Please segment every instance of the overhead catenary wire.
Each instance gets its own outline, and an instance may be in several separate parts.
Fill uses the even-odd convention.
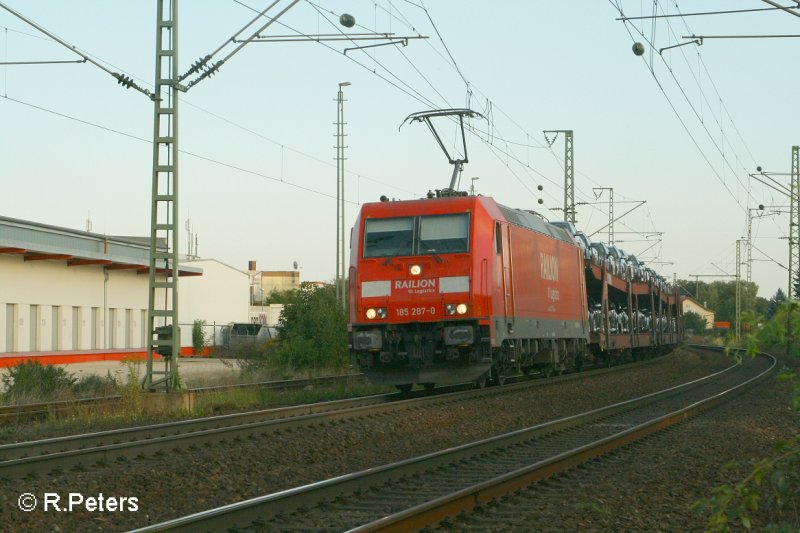
[[[388,82],[408,95],[426,105],[435,107],[435,103],[423,95],[407,83],[378,61],[376,63],[391,76],[398,80],[405,88],[393,82],[383,75],[370,68],[354,58],[352,55],[346,55],[349,60],[353,61],[366,70]],[[494,144],[490,143],[491,150],[496,150],[526,167],[542,177],[545,177],[542,173],[523,163],[520,158],[498,147]],[[298,30],[279,21],[279,23],[288,29],[296,32],[302,35],[307,35]],[[232,0],[235,2],[251,10],[255,10],[240,0]],[[326,18],[327,22],[338,31],[342,32],[336,25]],[[324,14],[323,10],[317,7],[313,4],[309,4],[317,10],[320,15]],[[337,50],[323,42],[318,43],[332,50]],[[516,180],[520,177],[515,175]]]
[[[290,0],[289,5],[284,8],[273,18],[266,15],[265,12],[281,0],[275,0],[269,7],[259,14],[238,33],[240,33],[253,24],[258,18],[265,17],[269,20],[260,27],[247,39],[241,43],[224,57],[220,60],[214,63],[211,67],[207,67],[207,61],[205,58],[192,67],[196,73],[200,68],[206,68],[203,73],[189,83],[187,88],[191,88],[198,83],[211,76],[223,65],[246,46],[250,40],[254,38],[271,25],[298,3],[301,0]],[[234,42],[235,36],[228,41],[229,42]]]
[[[702,54],[698,50],[697,55],[698,63],[703,69],[720,105],[720,115],[719,119],[712,112],[712,116],[719,127],[722,129],[721,123],[723,110],[724,111],[740,142],[747,153],[753,166],[756,166],[756,161],[747,143],[742,136],[736,123],[733,119],[722,97],[713,77],[710,72]],[[733,171],[740,185],[747,191],[749,199],[755,200],[751,194],[750,182],[747,182],[747,186],[743,185],[737,174],[729,164],[729,168]],[[746,167],[736,151],[733,155],[745,174],[751,176]],[[695,77],[695,81],[700,89],[704,99],[711,110],[711,105],[700,85],[699,80]],[[688,32],[693,33],[686,19],[681,17],[684,29]],[[783,231],[775,219],[771,219],[772,224],[780,231]],[[674,38],[677,40],[677,36],[671,26],[668,22],[668,26]],[[676,0],[675,7],[679,15],[681,14]],[[688,64],[685,54],[681,51],[684,61]],[[723,159],[728,163],[723,152]],[[690,69],[693,77],[695,73]],[[725,137],[723,132],[723,143]],[[770,195],[773,200],[774,204],[774,198]]]
[[[505,165],[510,169],[513,167],[514,170],[518,170],[516,166],[513,165],[509,166],[509,162],[515,162],[515,157],[519,157],[518,152],[511,150],[510,145],[516,144],[520,146],[531,146],[530,143],[516,143],[508,139],[503,139],[502,143],[498,142],[498,146],[493,148],[493,150],[504,150],[505,153],[499,151],[495,152],[495,157],[498,157],[498,159],[502,159],[501,153],[507,157]],[[527,175],[535,173],[535,170],[532,170],[529,161],[527,165],[523,165],[522,168],[525,169],[522,173],[517,172],[518,176],[515,174],[515,178],[521,179],[527,183]],[[424,7],[417,4],[413,4],[412,2],[407,2],[408,4],[424,10]],[[431,83],[431,89],[436,91],[436,87]],[[529,190],[531,188],[526,187],[527,190],[533,194],[536,194]],[[404,57],[408,60],[408,58],[404,53]],[[555,182],[551,181],[552,182],[555,186]],[[424,77],[422,73],[419,74]],[[500,109],[498,106],[497,108],[499,111]],[[398,51],[402,51],[400,48]],[[357,174],[354,171],[353,174]],[[284,147],[282,144],[280,146]],[[444,99],[444,95],[442,98]],[[540,148],[544,148],[543,146]]]
[[[746,192],[749,199],[748,204],[751,200],[755,201],[751,193],[749,183],[746,185],[742,183],[738,173],[732,166],[724,150],[725,142],[725,136],[721,121],[723,118],[723,112],[736,133],[741,144],[745,149],[752,160],[754,159],[750,150],[743,138],[725,103],[721,96],[712,76],[710,74],[707,66],[698,50],[698,64],[701,65],[704,71],[711,83],[720,105],[720,113],[719,118],[712,112],[712,116],[717,123],[722,133],[722,144],[718,145],[713,136],[706,126],[705,122],[686,93],[681,83],[677,78],[675,73],[670,64],[666,62],[662,55],[661,58],[676,85],[703,128],[706,132],[712,144],[721,155],[723,159],[723,164],[727,166],[732,172],[738,183]],[[700,152],[702,156],[718,179],[723,186],[743,211],[747,210],[727,185],[723,177],[719,175],[716,169],[711,163],[704,151],[696,140],[670,98],[661,82],[659,81],[653,68],[649,68],[652,75],[674,113],[681,123],[684,129]],[[643,30],[633,27],[636,31],[650,46],[652,51],[656,46],[644,34]],[[696,77],[695,81],[700,89],[701,97],[707,103],[709,110],[714,110],[710,104],[705,93],[700,86],[699,81]],[[629,18],[624,16],[619,0],[610,0],[612,4],[619,12],[622,17]],[[748,173],[737,153],[733,151],[734,157],[741,166],[745,174]],[[677,36],[668,20],[666,21],[670,32],[673,38],[677,40]],[[680,17],[687,30],[691,32],[685,19],[679,12],[676,16]],[[688,65],[684,52],[680,50],[681,55]],[[629,34],[632,34],[628,24],[625,24]],[[689,71],[694,75],[693,70],[689,67]],[[772,222],[778,227],[777,222],[773,220]],[[770,257],[773,262],[779,263]],[[677,2],[674,7],[678,9]]]
[[[729,10],[721,10],[706,12],[700,12],[676,14],[649,15],[634,17],[626,16],[622,16],[616,19],[618,21],[629,21],[655,19],[675,18],[680,17],[702,16],[726,14],[740,14],[756,12],[777,11],[783,7],[771,7],[769,8],[758,8]]]
[[[327,197],[336,200],[336,196],[302,185],[281,178],[277,178],[260,172],[248,169],[207,156],[183,149],[179,149],[180,153],[221,166],[263,178],[318,195]],[[152,144],[152,140],[119,130],[82,119],[15,98],[7,96],[2,96],[0,98],[80,123],[89,126],[145,143]],[[353,205],[360,205],[359,203],[348,200],[346,202]]]
[[[755,201],[746,186],[743,184],[736,171],[726,157],[724,151],[724,143],[721,147],[712,135],[694,104],[692,102],[683,86],[677,78],[673,69],[668,67],[667,70],[692,111],[703,129],[706,133],[714,148],[722,155],[724,163],[731,171],[738,182],[748,193],[749,198]],[[722,125],[716,115],[712,111],[712,116],[720,130],[722,130]],[[640,35],[647,41],[651,48],[655,48],[655,46],[645,35]],[[740,207],[744,208],[732,192],[728,189]],[[667,22],[670,32],[675,36],[674,31],[669,22]],[[679,51],[687,62],[683,50]],[[706,103],[712,108],[706,97]],[[724,179],[720,175],[720,179],[724,184]],[[655,77],[655,73],[651,70],[651,74]],[[705,98],[705,93],[701,91],[701,93]],[[723,133],[723,143],[725,138]],[[664,60],[662,55],[662,62]],[[742,169],[746,172],[746,169]]]
[[[648,68],[654,80],[661,91],[671,109],[681,124],[684,130],[700,153],[703,158],[720,183],[739,207],[742,211],[746,212],[746,208],[739,200],[724,180],[708,157],[691,131],[688,125],[678,111],[665,89],[663,85],[656,75],[654,71]],[[619,6],[619,0],[608,0],[621,14],[623,9]],[[633,41],[633,35],[627,23],[625,27]],[[650,46],[655,46],[645,37],[643,33],[639,32],[643,39],[647,41]],[[686,96],[685,92],[682,93]],[[708,133],[707,127],[706,132]]]
[[[508,157],[512,157],[517,163],[521,164],[523,168],[530,169],[541,177],[557,187],[561,188],[560,184],[549,178],[531,167],[529,163],[525,163],[517,156],[512,153],[507,145],[505,150],[497,148],[496,144],[491,143],[495,150],[498,150]],[[469,82],[466,78],[461,70],[458,66],[454,58],[448,48],[447,50],[450,61],[449,61],[459,75],[469,91],[471,87]],[[434,27],[435,23],[424,5],[414,5],[425,12],[426,16]],[[412,31],[416,31],[416,27],[412,26],[406,17],[403,17],[404,22]],[[436,27],[437,35],[445,48],[447,48],[442,35]],[[514,125],[525,131],[518,123],[509,117],[508,117]],[[521,146],[531,147],[530,143],[511,143]],[[515,173],[513,173],[514,177],[521,183],[521,178]],[[400,52],[408,62],[407,56],[400,49]],[[441,92],[434,88],[434,89],[441,97]],[[426,82],[430,84],[429,80],[423,76]],[[541,145],[536,148],[546,148],[545,146]],[[318,9],[321,13],[321,6],[317,6]],[[532,192],[526,185],[525,188]],[[443,96],[442,97],[443,100],[448,101]],[[330,11],[328,12],[335,15],[336,14]],[[525,132],[529,138],[531,136]],[[502,161],[502,159],[498,157],[498,160]],[[414,68],[419,73],[418,69]],[[508,167],[507,163],[504,164]],[[551,198],[553,197],[548,194]],[[486,142],[482,139],[483,142]]]
[[[336,166],[332,163],[293,147],[287,146],[258,132],[237,123],[232,120],[194,104],[187,99],[183,99],[182,103],[198,110],[239,129],[256,136],[277,146],[284,147],[292,152],[330,167]],[[140,86],[147,86],[152,87],[151,83],[92,53],[81,51],[82,57],[87,57],[79,62],[87,61],[93,64],[99,64],[104,72],[110,72],[112,68],[122,73],[125,77],[139,82]],[[354,177],[357,175],[366,180],[403,192],[416,196],[422,193],[409,190],[391,183],[383,181],[360,172],[352,171],[348,169],[347,173]],[[4,26],[0,26],[7,31],[52,43],[52,38],[46,33],[47,37],[10,28]],[[81,122],[81,119],[74,117],[67,117],[77,121]],[[115,130],[108,130],[117,133],[122,133]],[[6,54],[8,49],[7,44],[5,48]],[[97,127],[109,129],[98,125]],[[247,27],[246,25],[239,33]],[[22,101],[14,100],[21,103]],[[34,104],[27,105],[35,106]]]
[[[0,0],[0,7],[49,37],[56,42],[82,58],[87,62],[100,69],[113,77],[125,88],[132,88],[145,95],[149,98],[153,97],[152,93],[136,84],[130,77],[126,76],[122,73],[112,71],[90,57],[75,46],[51,32],[39,24],[13,9]]]

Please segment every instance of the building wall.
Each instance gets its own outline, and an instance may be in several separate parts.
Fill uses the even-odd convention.
[[[250,278],[247,273],[236,269],[216,260],[215,259],[186,261],[181,264],[203,268],[203,276],[181,278],[179,285],[179,313],[181,326],[182,346],[192,346],[191,331],[194,320],[204,320],[206,324],[206,336],[215,339],[211,344],[221,344],[221,327],[232,322],[249,322],[249,300]]]
[[[683,313],[690,311],[696,313],[705,319],[707,328],[711,328],[714,322],[714,312],[703,307],[693,300],[688,298],[682,299],[682,305]]]
[[[300,271],[261,271],[261,286],[265,299],[273,291],[282,291],[296,289],[300,288]]]
[[[258,323],[269,326],[277,326],[279,322],[284,306],[283,304],[272,304],[264,306],[250,306],[249,311],[249,322]]]
[[[65,261],[42,260],[24,262],[22,255],[0,255],[0,353],[12,352],[133,348],[143,347],[143,329],[142,311],[147,309],[148,278],[133,271],[120,270],[106,272],[102,266],[82,266],[68,267]]]
[[[147,342],[148,277],[133,270],[106,270],[102,265],[68,266],[64,260],[24,261],[22,255],[0,254],[0,353],[119,349],[144,349]],[[180,264],[202,268],[203,276],[179,277],[179,311],[182,346],[192,346],[191,331],[194,320],[206,320],[206,333],[212,340],[216,323],[216,335],[229,322],[249,322],[249,275],[215,260],[194,260]],[[157,301],[164,302],[164,290],[158,289],[156,295]]]

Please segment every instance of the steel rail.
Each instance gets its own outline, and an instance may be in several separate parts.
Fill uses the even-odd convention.
[[[121,401],[121,396],[110,396],[25,404],[16,405],[0,406],[0,425],[44,418],[63,413],[70,413],[82,407],[100,408],[106,406],[112,406]],[[235,390],[247,390],[251,389],[270,390],[287,390],[301,388],[308,386],[344,383],[354,381],[363,382],[365,378],[363,374],[344,374],[311,378],[271,381],[202,387],[187,389],[183,392],[191,394],[204,394],[225,392]]]
[[[411,398],[400,393],[394,393],[269,409],[111,430],[10,444],[0,445],[0,476],[18,475],[79,466],[85,467],[93,463],[135,457],[144,454],[263,433],[267,431],[279,431],[316,424],[379,414],[425,406],[463,401],[479,396],[489,397],[513,393],[519,390],[579,379],[592,379],[610,372],[622,371],[654,363],[664,358],[657,358],[622,366],[606,368],[590,372],[570,374],[544,380],[526,380],[501,387],[464,390],[464,384],[438,388],[431,391],[416,391]]]
[[[737,385],[690,405],[589,444],[572,449],[531,465],[417,506],[384,517],[356,528],[350,529],[349,533],[415,530],[441,521],[503,496],[629,444],[709,410],[761,380],[774,370],[777,362],[773,356],[765,354],[772,359],[772,365],[761,373]],[[713,347],[702,347],[707,350]]]
[[[637,398],[498,436],[382,466],[239,502],[134,530],[136,532],[216,530],[258,522],[263,524],[265,519],[277,516],[286,516],[300,508],[306,508],[324,501],[328,501],[391,481],[420,474],[445,465],[457,464],[501,448],[508,448],[539,437],[561,433],[569,429],[631,410],[641,405],[655,402],[671,396],[680,395],[689,389],[702,386],[715,378],[724,375],[739,366],[734,365],[723,370],[683,384]],[[387,525],[390,530],[406,530],[405,525]],[[609,449],[607,444],[601,444],[602,454]],[[442,502],[452,511],[451,502]],[[774,361],[766,372],[771,371],[775,366]],[[410,528],[420,527],[418,522]]]

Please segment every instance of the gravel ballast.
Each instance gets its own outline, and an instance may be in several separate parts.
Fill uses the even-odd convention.
[[[0,480],[3,501],[0,507],[0,522],[6,530],[59,531],[124,530],[351,472],[430,452],[617,402],[674,385],[728,366],[730,362],[720,354],[696,353],[683,349],[653,364],[592,378],[542,386],[519,392],[365,418],[194,449],[186,448],[164,455],[92,467],[86,471],[69,471],[32,479]],[[41,511],[41,506],[32,512],[24,513],[17,508],[17,498],[26,491],[40,498],[46,492],[58,493],[65,500],[70,492],[80,493],[85,497],[100,494],[138,498],[138,512]],[[767,417],[753,419],[754,428],[765,424],[764,435],[785,434],[785,427]],[[716,462],[722,456],[712,450]],[[560,523],[554,515],[550,523]]]

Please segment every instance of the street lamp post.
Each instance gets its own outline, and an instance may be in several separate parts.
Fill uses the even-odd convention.
[[[349,81],[338,83],[339,89],[337,95],[337,143],[336,147],[337,177],[336,254],[336,297],[343,310],[346,309],[346,292],[344,284],[345,272],[345,235],[344,222],[345,218],[344,211],[344,130],[343,105],[344,100],[342,88],[351,85]]]

